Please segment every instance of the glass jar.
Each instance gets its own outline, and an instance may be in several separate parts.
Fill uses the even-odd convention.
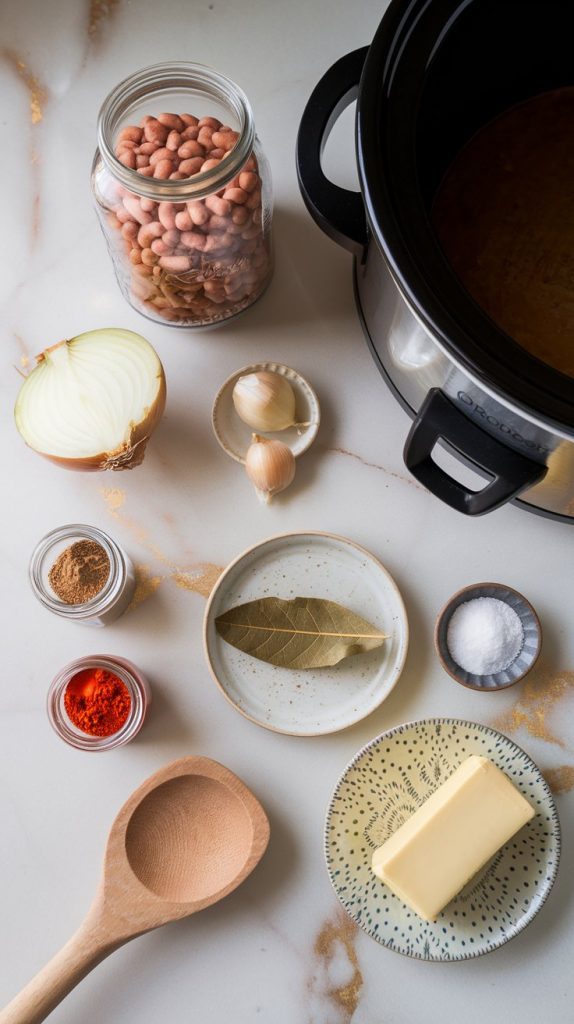
[[[103,626],[116,619],[125,612],[133,597],[136,582],[134,567],[129,557],[112,538],[97,528],[81,524],[69,524],[51,531],[40,541],[33,552],[30,563],[29,574],[33,590],[40,602],[53,613],[84,625]],[[60,598],[50,582],[50,572],[60,556],[74,544],[82,541],[92,541],[100,545],[109,560],[109,575],[102,588],[91,599],[81,603],[68,603]]]
[[[141,70],[120,83],[105,99],[98,118],[98,146],[92,168],[92,185],[98,214],[121,291],[133,308],[154,321],[188,328],[213,326],[244,311],[261,296],[272,276],[271,218],[272,202],[270,170],[256,135],[251,108],[243,92],[230,79],[203,65],[180,62],[160,64]]]
[[[132,662],[120,657],[107,655],[96,655],[77,659],[65,666],[53,680],[48,691],[47,706],[49,720],[56,733],[66,742],[77,749],[93,751],[108,750],[125,744],[135,737],[142,727],[151,698],[151,692],[147,680]],[[116,732],[106,736],[95,736],[81,730],[72,722],[67,713],[64,700],[67,687],[73,677],[83,670],[103,668],[118,677],[128,690],[130,697],[130,708],[126,721]]]

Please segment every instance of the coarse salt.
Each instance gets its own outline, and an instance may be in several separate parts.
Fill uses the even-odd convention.
[[[448,625],[447,634],[447,647],[452,658],[464,671],[477,675],[495,674],[508,668],[520,653],[524,640],[524,633],[520,618],[510,605],[498,599],[487,597],[481,597],[462,603],[454,612]]]

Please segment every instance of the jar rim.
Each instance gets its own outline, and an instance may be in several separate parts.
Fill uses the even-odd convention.
[[[44,606],[54,613],[64,617],[79,619],[85,619],[95,617],[112,606],[121,593],[127,573],[125,557],[121,549],[114,540],[100,529],[86,524],[66,524],[47,533],[37,544],[30,559],[29,572],[30,582],[36,596]],[[76,604],[70,604],[61,600],[46,588],[42,574],[43,565],[50,552],[56,545],[69,539],[73,544],[74,540],[86,539],[95,541],[103,548],[109,560],[110,566],[108,578],[102,589],[90,600]]]
[[[134,737],[142,727],[147,708],[148,697],[145,686],[135,666],[124,659],[118,659],[110,655],[93,655],[76,659],[64,667],[53,679],[48,691],[47,700],[47,711],[49,720],[52,727],[62,740],[75,748],[94,752],[111,749],[126,743]],[[73,677],[83,670],[92,668],[104,668],[120,678],[130,693],[130,709],[127,719],[120,729],[108,736],[94,736],[77,728],[71,721],[62,706],[66,688]]]
[[[226,76],[207,65],[184,61],[159,63],[139,70],[122,80],[106,97],[99,111],[97,123],[98,150],[104,163],[113,176],[133,193],[158,202],[178,202],[202,198],[222,188],[237,175],[250,156],[255,142],[255,130],[252,111],[248,100],[242,89]],[[122,117],[138,99],[143,98],[154,85],[158,92],[176,88],[201,89],[224,103],[233,110],[239,122],[239,137],[235,145],[218,166],[181,180],[147,178],[120,162],[114,151],[114,133]]]

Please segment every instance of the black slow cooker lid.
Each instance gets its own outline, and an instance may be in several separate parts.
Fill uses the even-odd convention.
[[[563,0],[392,0],[369,50],[360,86],[357,117],[359,171],[370,227],[401,289],[423,322],[465,369],[487,386],[527,410],[564,428],[574,428],[574,380],[535,358],[499,329],[470,297],[445,258],[429,220],[430,205],[444,173],[456,153],[481,126],[517,102],[550,89],[574,84],[574,4]]]

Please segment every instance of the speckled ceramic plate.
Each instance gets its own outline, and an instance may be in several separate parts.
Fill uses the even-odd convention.
[[[220,445],[230,457],[243,464],[248,449],[251,443],[253,430],[241,420],[235,410],[232,394],[236,381],[243,375],[265,370],[277,373],[285,377],[292,386],[296,400],[296,417],[298,422],[307,426],[292,427],[280,432],[263,432],[267,438],[281,440],[290,447],[296,458],[306,451],[314,441],[318,431],[320,422],[320,409],[317,396],[311,386],[298,372],[283,364],[272,362],[262,362],[243,367],[230,376],[224,383],[215,398],[212,413],[212,424],[215,435]]]
[[[560,827],[553,797],[539,769],[524,751],[504,735],[486,726],[453,719],[434,719],[405,724],[374,739],[355,756],[339,779],[326,814],[325,847],[328,871],[339,900],[356,923],[381,944],[402,954],[428,961],[456,961],[475,957],[496,949],[523,930],[545,903],[556,877],[560,853]],[[536,816],[513,837],[442,912],[435,923],[424,922],[375,877],[370,869],[372,853],[423,803],[468,755],[486,755],[504,772],[536,809]]]
[[[399,678],[407,652],[408,626],[403,602],[396,585],[384,567],[366,550],[346,539],[324,533],[294,533],[274,537],[251,548],[230,565],[219,579],[212,593],[205,613],[204,638],[206,656],[213,677],[225,696],[242,714],[259,725],[280,732],[302,736],[329,733],[348,727],[368,715],[384,701]],[[225,611],[239,604],[264,596],[276,596],[287,600],[296,596],[323,597],[345,605],[390,635],[383,646],[370,652],[349,657],[329,669],[295,670],[272,666],[240,651],[224,641],[216,632],[214,620]]]

